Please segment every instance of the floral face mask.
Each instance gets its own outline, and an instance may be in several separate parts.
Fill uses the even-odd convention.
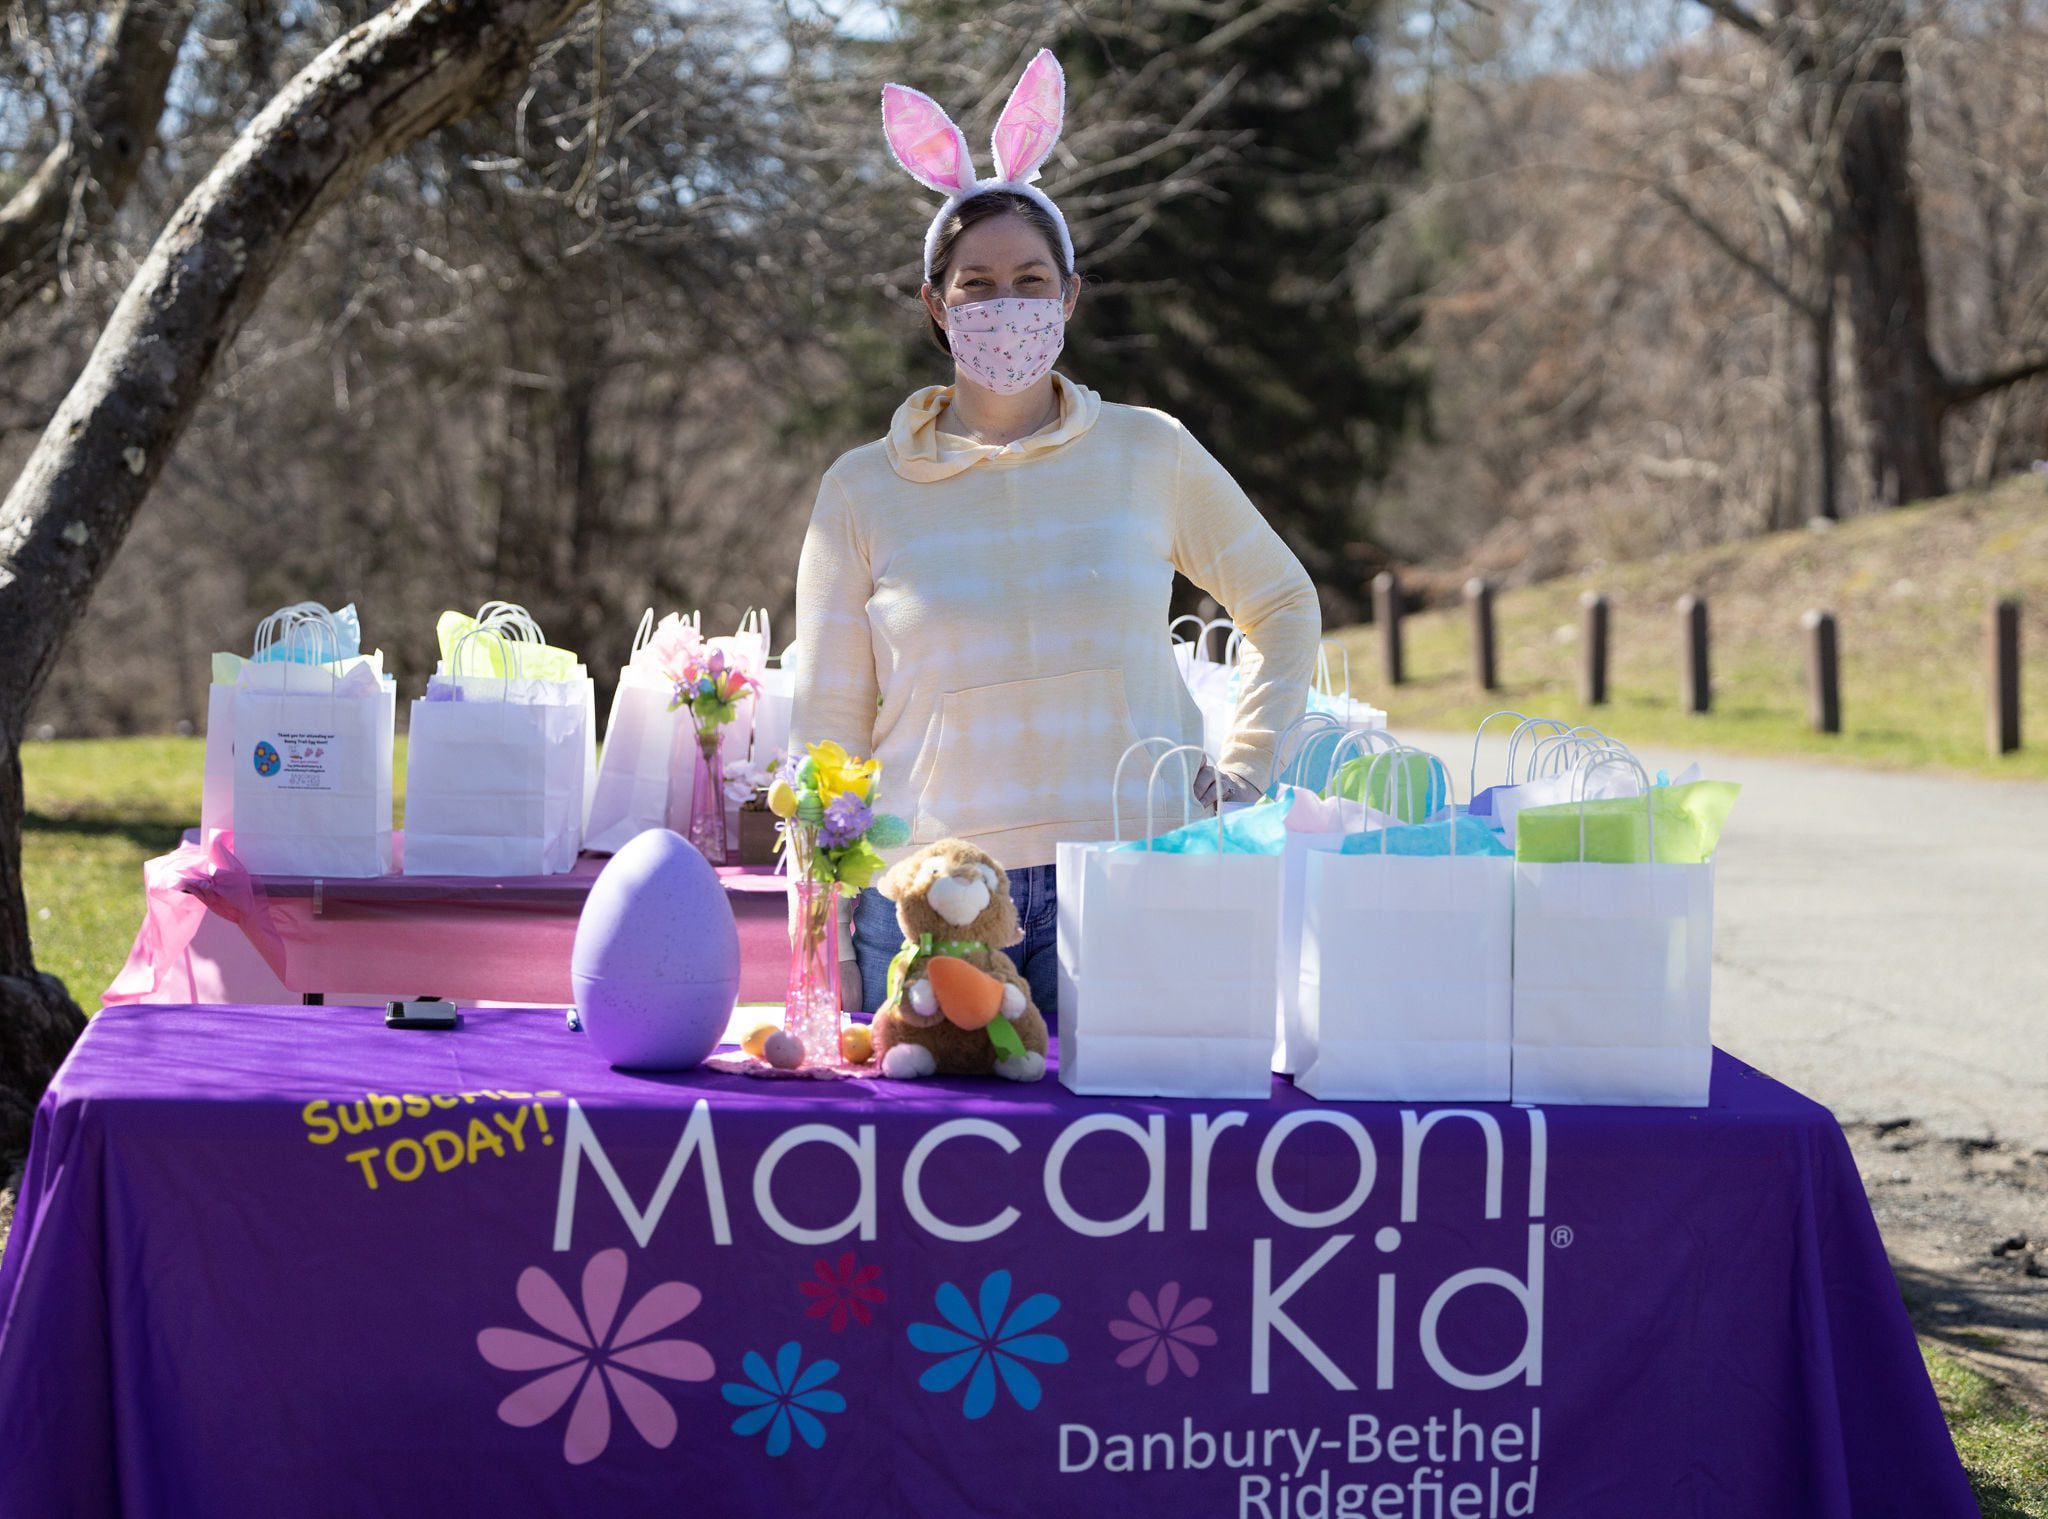
[[[948,306],[946,328],[949,344],[958,368],[990,391],[1005,395],[1019,393],[1045,377],[1064,346],[1065,306],[1060,299],[1011,297]]]

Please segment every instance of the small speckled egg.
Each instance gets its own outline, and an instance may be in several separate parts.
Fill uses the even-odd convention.
[[[803,1063],[804,1051],[801,1041],[792,1033],[779,1029],[768,1037],[764,1044],[762,1058],[772,1067],[786,1070],[795,1069]]]
[[[577,926],[571,957],[571,980],[576,1006],[587,1037],[610,1064],[627,1069],[676,1070],[698,1065],[714,1048],[735,1006],[740,974],[739,936],[730,905],[713,868],[684,838],[668,829],[651,829],[632,839],[607,863],[592,886]]]

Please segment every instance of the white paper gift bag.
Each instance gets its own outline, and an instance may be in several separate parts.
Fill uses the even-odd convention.
[[[1344,731],[1385,730],[1387,713],[1352,694],[1348,646],[1325,641],[1319,649],[1317,678],[1307,697],[1308,714],[1333,717]],[[1328,652],[1334,647],[1340,655],[1341,687],[1337,677],[1338,665],[1333,665]]]
[[[588,827],[597,787],[598,765],[595,683],[587,668],[575,655],[549,647],[538,623],[522,605],[493,600],[480,609],[476,619],[477,627],[494,629],[528,648],[521,661],[525,675],[559,681],[573,688],[568,697],[584,708],[582,751],[581,812],[577,820],[578,848]],[[488,668],[473,657],[448,666],[452,674],[509,673],[501,659]],[[471,655],[489,655],[490,649],[479,645]]]
[[[707,639],[708,648],[725,653],[729,664],[735,664],[752,680],[758,681],[767,668],[770,636],[768,612],[763,608],[751,608],[745,613],[735,634]],[[723,755],[727,762],[747,760],[752,755],[756,712],[756,698],[751,695],[735,703],[735,717],[723,732]]]
[[[1085,1094],[1261,1099],[1270,1095],[1274,1026],[1271,976],[1277,947],[1277,855],[1198,854],[1067,844],[1058,850],[1061,1078],[1070,1089]],[[1153,772],[1176,754],[1199,751],[1185,745],[1162,754]],[[1121,790],[1121,766],[1112,786]]]
[[[580,845],[587,713],[578,681],[534,681],[516,673],[508,677],[438,674],[428,699],[413,702],[408,766],[405,872],[411,875],[516,876],[562,873],[572,868]],[[518,671],[517,644],[511,644],[505,668]],[[482,627],[464,638],[499,637],[493,629]],[[435,699],[437,688],[451,699]]]
[[[1559,863],[1517,862],[1515,874],[1512,1095],[1518,1103],[1700,1107],[1708,1102],[1711,1061],[1711,995],[1713,864],[1589,863],[1582,860]],[[1655,860],[1654,815],[1645,776],[1646,859]],[[1588,770],[1622,763],[1607,757],[1594,760]]]
[[[1234,659],[1237,645],[1233,622],[1221,617],[1205,624],[1190,615],[1175,619],[1169,626],[1170,633],[1184,622],[1193,622],[1198,630],[1195,639],[1184,641],[1175,638],[1174,653],[1185,683],[1200,712],[1203,724],[1203,746],[1209,754],[1221,754],[1234,723],[1237,691]],[[1221,633],[1221,642],[1212,642],[1211,633]]]
[[[752,758],[756,764],[765,766],[789,748],[796,676],[797,646],[793,643],[761,671],[759,688],[753,701],[753,721]]]
[[[1380,836],[1381,851],[1316,853],[1306,861],[1300,982],[1301,1019],[1310,1061],[1297,1077],[1299,1088],[1322,1100],[1503,1101],[1509,1099],[1515,860],[1508,856],[1412,855],[1385,853],[1386,819],[1360,837]],[[1455,805],[1445,812],[1447,841],[1455,852],[1457,834]]]
[[[1276,767],[1277,783],[1300,785],[1308,794],[1295,800],[1290,810],[1290,822],[1280,858],[1278,935],[1275,978],[1276,1036],[1273,1070],[1296,1076],[1314,1060],[1314,1045],[1302,1011],[1300,994],[1305,892],[1309,856],[1341,849],[1345,834],[1380,816],[1360,803],[1314,797],[1319,787],[1301,778],[1310,774],[1333,776],[1347,754],[1394,747],[1396,741],[1382,730],[1346,730],[1333,716],[1309,713],[1280,734],[1274,753],[1285,761]],[[1301,815],[1312,804],[1327,817],[1327,826],[1315,829],[1300,828]]]
[[[232,833],[236,855],[253,874],[370,878],[390,872],[392,858],[392,761],[396,686],[363,662],[344,677],[329,666],[289,662],[245,665],[232,697]]]
[[[608,720],[584,847],[598,853],[614,853],[642,831],[668,826],[671,761],[682,717],[670,708],[672,684],[646,671],[629,668],[621,672]]]
[[[201,836],[233,828],[234,744],[234,707],[236,688],[232,683],[216,682],[209,685],[201,806]]]
[[[274,657],[300,662],[325,659],[353,646],[360,633],[350,633],[346,641],[334,615],[323,604],[307,601],[280,608],[259,621],[250,660],[223,653],[213,655],[206,724],[200,824],[202,836],[233,828],[234,746],[234,695],[241,666]],[[297,634],[286,644],[287,636],[302,624],[320,624]]]
[[[644,830],[669,826],[670,759],[688,715],[671,710],[674,682],[644,657],[655,624],[651,608],[643,615],[628,661],[621,672],[608,719],[585,832],[584,848],[596,852],[615,852]]]

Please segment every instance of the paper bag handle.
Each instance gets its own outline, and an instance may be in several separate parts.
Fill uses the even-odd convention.
[[[1310,730],[1327,730],[1340,736],[1345,730],[1344,726],[1333,714],[1315,712],[1305,714],[1282,729],[1275,742],[1274,786],[1285,783],[1288,769],[1304,757],[1308,742],[1323,735]],[[1289,739],[1299,734],[1292,752],[1288,748]]]
[[[460,635],[450,647],[448,678],[453,682],[461,678],[462,651],[470,640],[481,637],[494,639],[498,642],[505,669],[505,683],[501,693],[501,701],[509,701],[511,681],[523,677],[523,665],[518,650],[518,641],[506,637],[501,625],[480,621],[476,626]]]
[[[1120,805],[1121,783],[1125,765],[1133,754],[1159,744],[1172,748],[1172,741],[1162,735],[1147,739],[1141,739],[1129,745],[1120,758],[1113,777],[1112,792],[1112,813],[1113,831],[1117,842],[1121,843]],[[1186,819],[1186,808],[1184,802],[1184,822]]]
[[[1511,785],[1517,783],[1517,776],[1514,767],[1515,757],[1518,751],[1522,735],[1532,728],[1546,728],[1556,733],[1568,732],[1570,726],[1558,719],[1541,717],[1526,718],[1510,735],[1507,759],[1506,782]],[[1526,772],[1519,778],[1525,780],[1531,778]]]
[[[304,601],[279,608],[266,616],[258,623],[252,646],[252,661],[276,646],[286,631],[304,622],[322,623],[332,631],[334,646],[338,655],[339,632],[330,610],[318,602]]]
[[[653,608],[650,606],[643,611],[643,615],[638,624],[629,655],[628,665],[636,661],[640,653],[651,643],[655,622]]]
[[[1509,709],[1501,709],[1490,714],[1475,728],[1471,760],[1468,770],[1468,798],[1476,799],[1478,789],[1476,777],[1481,740],[1487,727],[1495,720],[1504,717],[1512,717],[1524,723],[1528,721],[1524,713]],[[1508,777],[1512,781],[1512,771]]]
[[[546,639],[536,619],[522,606],[500,601],[490,601],[479,609],[476,619],[478,625],[510,630],[518,640],[545,647]]]
[[[1176,643],[1185,642],[1193,643],[1199,641],[1202,635],[1203,621],[1198,615],[1190,613],[1181,615],[1170,620],[1168,628],[1170,642]],[[1181,624],[1191,622],[1196,626],[1197,632],[1196,639],[1184,640],[1179,637],[1177,631]]]
[[[1318,647],[1318,669],[1316,689],[1333,700],[1340,699],[1332,678],[1329,651],[1334,646],[1342,657],[1343,687],[1341,699],[1348,703],[1351,699],[1351,677],[1348,645],[1331,640],[1322,640]]]
[[[1457,856],[1457,816],[1453,781],[1447,767],[1439,757],[1415,746],[1397,745],[1373,756],[1366,772],[1366,798],[1362,804],[1362,833],[1372,832],[1371,815],[1374,810],[1370,803],[1371,783],[1380,763],[1389,758],[1397,759],[1394,777],[1396,811],[1391,815],[1400,816],[1400,804],[1409,796],[1407,767],[1399,761],[1411,755],[1421,755],[1433,770],[1442,773],[1450,817],[1450,856]],[[1383,819],[1390,814],[1382,811],[1380,854],[1385,857],[1387,825]]]
[[[1214,764],[1201,745],[1183,744],[1168,749],[1155,762],[1147,783],[1147,826],[1146,851],[1152,853],[1156,836],[1154,817],[1154,801],[1157,777],[1161,767],[1176,754],[1194,753],[1202,756],[1204,762]],[[1221,777],[1219,773],[1216,796],[1217,853],[1224,853],[1224,842]],[[1191,786],[1188,782],[1187,762],[1183,760],[1183,785],[1182,792],[1183,826],[1189,821]]]
[[[1579,789],[1579,863],[1585,863],[1585,810],[1591,777],[1597,771],[1608,766],[1625,766],[1633,770],[1639,779],[1646,810],[1646,841],[1647,863],[1655,864],[1653,789],[1647,772],[1636,758],[1624,750],[1610,750],[1590,757],[1574,775],[1575,789]]]
[[[1355,750],[1359,756],[1369,753],[1397,751],[1408,747],[1384,729],[1346,729],[1336,743],[1331,756],[1330,790],[1336,790],[1338,783],[1338,776],[1349,752]],[[1372,771],[1368,767],[1368,783]]]
[[[1228,647],[1228,637],[1223,652],[1214,660],[1209,660],[1209,634],[1218,628],[1235,631],[1235,624],[1229,617],[1220,617],[1204,623],[1197,641],[1198,646],[1197,657],[1206,661],[1220,664],[1227,663]]]
[[[340,675],[335,667],[339,660],[339,631],[329,614],[322,607],[320,616],[302,615],[288,622],[281,643],[285,652],[281,674],[284,693],[290,694],[294,666],[302,664],[311,665],[324,671],[328,678],[327,694],[332,698],[338,690]],[[321,653],[321,642],[308,642],[307,635],[315,635],[325,645],[326,659],[296,660],[293,653],[302,648],[315,655]]]
[[[1567,766],[1561,765],[1561,756],[1577,751],[1581,756],[1571,764],[1580,763],[1585,756],[1606,750],[1610,745],[1570,733],[1544,735],[1531,748],[1526,779],[1558,775]]]

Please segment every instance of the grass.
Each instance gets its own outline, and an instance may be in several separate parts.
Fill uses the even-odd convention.
[[[183,828],[196,823],[203,761],[202,739],[151,738],[27,744],[22,751],[25,793],[24,882],[38,967],[63,979],[76,1001],[91,1010],[124,961],[143,914],[142,863],[176,847]]]
[[[1471,678],[1470,617],[1463,605],[1410,615],[1403,623],[1408,681],[1396,689],[1381,684],[1377,630],[1351,627],[1332,636],[1350,651],[1353,690],[1388,709],[1394,730],[1461,731],[1502,707],[1585,721],[1642,746],[1784,754],[1898,767],[1938,767],[2008,778],[2048,779],[2048,657],[2040,614],[2048,605],[2048,493],[2038,479],[2018,478],[1984,492],[1850,521],[1821,534],[1802,530],[1644,562],[1598,567],[1573,578],[1496,594],[1495,617],[1501,691],[1483,694]],[[2030,746],[1998,759],[1987,753],[1985,607],[1993,595],[2017,595],[2035,643],[2023,679],[2023,716],[2033,723]],[[1810,607],[1832,610],[1838,621],[1843,732],[1832,737],[1810,732],[1805,719],[1804,645],[1798,619]],[[1674,601],[1687,592],[1707,598],[1712,626],[1713,712],[1695,717],[1680,708],[1680,639]],[[1610,703],[1595,710],[1576,696],[1581,593],[1602,591],[1610,600]]]
[[[198,738],[137,738],[29,743],[22,749],[25,795],[24,882],[38,967],[63,979],[75,999],[90,1011],[123,965],[143,914],[142,864],[177,847],[183,829],[197,825],[205,742]],[[404,738],[394,756],[394,797],[399,827],[403,823]]]
[[[1998,1383],[1922,1341],[1922,1355],[1985,1519],[2048,1519],[2048,1426],[2019,1406]]]

